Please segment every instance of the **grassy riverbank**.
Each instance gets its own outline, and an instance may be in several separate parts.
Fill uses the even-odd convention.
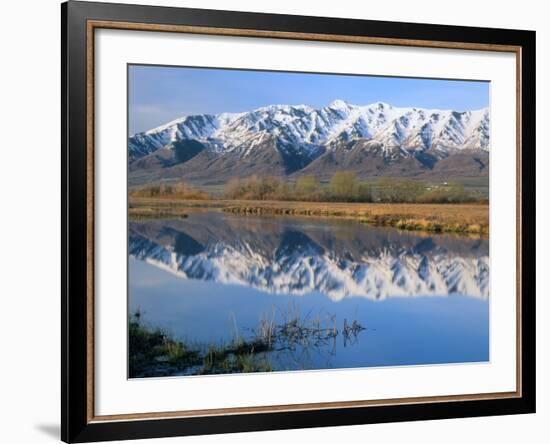
[[[389,226],[404,230],[413,230],[433,232],[446,232],[488,235],[489,225],[489,208],[487,204],[448,204],[364,203],[312,202],[305,202],[237,200],[184,200],[168,198],[142,198],[130,197],[129,211],[130,217],[186,217],[190,211],[201,209],[215,209],[235,214],[252,215],[326,217],[352,219],[375,226]]]
[[[316,351],[339,338],[349,344],[354,343],[365,328],[355,319],[344,319],[340,329],[335,315],[318,313],[314,318],[310,312],[304,316],[297,305],[291,304],[286,308],[278,308],[273,305],[271,313],[262,313],[257,326],[244,335],[236,327],[231,340],[224,343],[201,344],[186,342],[175,337],[167,331],[158,327],[154,328],[143,322],[141,311],[134,312],[129,319],[129,377],[146,377],[191,374],[216,374],[262,372],[270,372],[274,370],[268,355],[273,352],[295,353],[299,356],[307,351]]]
[[[129,356],[130,362],[129,369],[130,377],[141,377],[166,376],[184,374],[206,374],[256,372],[265,372],[272,371],[271,366],[263,354],[270,349],[267,344],[258,337],[247,341],[240,336],[228,343],[218,345],[214,344],[204,345],[190,344],[175,338],[170,333],[159,328],[153,328],[142,322],[140,313],[136,312],[129,320]]]

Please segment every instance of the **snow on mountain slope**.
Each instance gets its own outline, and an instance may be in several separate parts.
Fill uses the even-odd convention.
[[[276,139],[281,149],[289,151],[289,155],[298,154],[312,159],[319,154],[321,147],[330,148],[338,143],[361,139],[378,141],[386,147],[401,147],[407,150],[422,150],[435,149],[443,151],[466,149],[488,150],[490,145],[490,118],[488,109],[460,112],[449,110],[432,110],[416,108],[399,108],[380,102],[364,106],[351,105],[341,100],[335,100],[327,107],[315,109],[305,105],[270,105],[250,112],[186,116],[145,132],[139,133],[129,138],[128,145],[130,160],[135,160],[179,140],[193,139],[201,142],[213,152],[221,154],[231,152],[246,156],[257,146],[261,146],[262,139],[271,137]]]

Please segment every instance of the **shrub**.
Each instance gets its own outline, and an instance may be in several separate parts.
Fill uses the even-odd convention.
[[[315,176],[311,175],[303,176],[298,178],[295,187],[297,196],[305,200],[317,200],[320,196],[322,190],[320,184]]]
[[[336,198],[348,200],[352,200],[354,197],[356,189],[356,173],[344,171],[340,171],[335,173],[330,182],[329,189],[332,196]]]
[[[398,203],[410,203],[417,202],[419,198],[426,190],[426,186],[424,182],[410,179],[393,179],[385,177],[378,180],[378,197],[381,202]]]
[[[373,200],[373,191],[372,187],[369,183],[365,182],[363,182],[358,184],[357,189],[357,200],[360,202],[372,202]]]
[[[152,184],[133,189],[128,194],[133,197],[144,197],[157,198],[161,197],[187,199],[203,200],[210,199],[209,194],[201,190],[195,189],[183,182],[175,182],[177,183],[163,184]]]
[[[224,195],[228,198],[233,199],[266,200],[274,197],[280,189],[281,181],[279,178],[267,177],[262,178],[255,175],[245,179],[233,178],[226,183]]]

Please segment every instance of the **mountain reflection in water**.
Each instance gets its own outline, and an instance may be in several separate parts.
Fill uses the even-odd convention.
[[[301,295],[313,292],[323,293],[334,301],[356,296],[377,300],[395,296],[418,296],[458,294],[487,300],[489,292],[489,246],[487,240],[439,235],[435,236],[403,233],[393,229],[375,228],[351,221],[320,221],[303,219],[246,217],[209,212],[193,214],[187,219],[168,220],[132,221],[129,225],[129,256],[171,272],[182,278],[248,286],[269,293]]]
[[[196,375],[219,373],[371,367],[376,366],[480,362],[489,360],[489,244],[485,239],[398,232],[394,229],[375,228],[353,221],[308,218],[243,216],[212,212],[196,212],[185,219],[133,220],[129,222],[129,377]]]

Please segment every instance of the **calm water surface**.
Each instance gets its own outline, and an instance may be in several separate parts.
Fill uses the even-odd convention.
[[[187,344],[228,344],[237,337],[250,338],[259,332],[262,320],[281,326],[298,319],[307,336],[297,341],[285,337],[265,355],[274,370],[289,370],[477,362],[489,360],[489,249],[487,240],[448,236],[434,236],[404,233],[391,229],[373,228],[356,222],[325,219],[269,218],[230,215],[218,212],[193,213],[186,219],[131,221],[129,228],[129,311],[139,310],[148,325],[161,328]],[[316,328],[334,333],[327,335],[315,332]]]

